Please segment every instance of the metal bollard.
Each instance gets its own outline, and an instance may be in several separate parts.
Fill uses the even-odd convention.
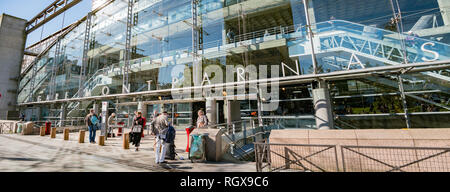
[[[69,129],[67,128],[65,129],[64,130],[64,140],[68,141],[69,139]]]
[[[87,131],[81,130],[79,132],[79,138],[78,142],[80,143],[84,143],[85,136],[85,132]]]
[[[45,136],[45,128],[47,127],[40,127],[40,136]]]
[[[105,136],[99,136],[99,146],[105,146]]]
[[[56,138],[56,128],[51,128],[51,134],[50,134],[52,139]]]
[[[124,133],[123,136],[123,148],[125,149],[129,149],[129,133]]]

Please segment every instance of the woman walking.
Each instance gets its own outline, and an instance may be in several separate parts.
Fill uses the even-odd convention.
[[[142,112],[138,112],[136,117],[133,122],[133,124],[132,131],[131,131],[133,136],[133,140],[132,144],[135,145],[136,149],[137,152],[139,149],[141,138],[142,132],[143,134],[143,129],[144,121],[142,117]]]

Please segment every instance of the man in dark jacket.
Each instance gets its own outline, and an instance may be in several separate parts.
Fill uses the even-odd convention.
[[[98,117],[93,109],[91,109],[89,114],[85,117],[85,121],[87,128],[88,126],[89,134],[89,139],[90,143],[95,143],[96,132],[97,128],[97,123],[93,123],[93,120],[97,120],[95,121],[98,122]]]

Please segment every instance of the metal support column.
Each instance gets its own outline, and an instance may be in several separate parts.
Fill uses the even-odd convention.
[[[198,10],[197,5],[198,7],[199,0],[191,0],[192,12],[192,47],[193,77],[195,87],[200,85],[202,80],[202,76],[201,74],[202,68],[201,64],[198,59],[199,41],[198,18]]]
[[[66,115],[67,109],[67,104],[63,103],[61,105],[60,121],[60,127],[64,127],[65,126],[65,122],[67,114]]]
[[[28,99],[29,102],[33,102],[34,92],[35,86],[35,82],[36,78],[35,78],[37,74],[37,69],[38,67],[36,62],[38,61],[37,57],[34,62],[33,64],[32,62],[33,67],[33,71],[32,74],[33,74],[31,79],[30,86],[29,98]]]
[[[403,34],[404,29],[403,27],[402,18],[402,14],[399,5],[399,1],[395,0],[395,4],[393,0],[390,0],[391,6],[393,13],[394,20],[396,24],[397,28],[397,31],[401,40],[401,45],[403,54],[403,58],[404,60],[403,64],[408,64],[407,54],[406,47],[405,37]],[[398,80],[399,90],[401,94],[403,108],[404,110],[406,124],[407,128],[410,128],[411,126],[409,113],[408,111],[406,99],[404,91],[403,80],[401,76],[402,75],[398,75]],[[396,10],[395,8],[397,8],[397,12]]]
[[[133,8],[134,0],[128,0],[128,4],[127,21],[126,39],[125,48],[125,52],[123,72],[123,76],[122,93],[129,93],[130,91],[128,86],[129,84],[129,67],[131,56],[131,40],[133,20]]]
[[[56,77],[58,69],[58,65],[60,64],[61,58],[61,41],[61,36],[59,36],[57,41],[56,46],[55,54],[52,67],[51,79],[50,88],[50,99],[53,100],[57,98],[55,98],[56,88]]]
[[[313,103],[315,111],[315,114],[316,128],[321,130],[323,129],[327,130],[331,129],[334,129],[334,121],[331,102],[331,98],[329,93],[328,84],[324,81],[320,81],[314,84],[313,85]]]
[[[407,129],[411,128],[410,116],[409,113],[407,105],[406,98],[403,85],[403,80],[400,74],[399,76],[398,74],[399,90],[401,94],[402,103],[404,111],[405,118]]]
[[[306,27],[308,31],[310,41],[311,49],[311,53],[313,68],[313,74],[317,74],[317,62],[314,48],[314,44],[313,39],[314,35],[312,29],[309,12],[308,5],[309,0],[303,0],[303,2],[305,10],[306,23],[307,23]]]
[[[88,13],[86,24],[85,34],[83,48],[83,57],[82,64],[80,72],[80,79],[79,84],[78,97],[83,97],[85,93],[84,92],[84,85],[86,78],[86,72],[89,59],[88,54],[88,52],[90,48],[90,35],[91,27],[92,13]]]

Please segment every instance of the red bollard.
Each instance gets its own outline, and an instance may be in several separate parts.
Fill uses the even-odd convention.
[[[187,136],[187,145],[186,152],[189,152],[190,150],[190,145],[189,147],[190,143],[189,141],[190,137],[190,133],[194,130],[194,127],[188,127],[190,128],[186,128]]]
[[[146,126],[146,118],[143,118],[143,124],[141,138],[142,138],[146,137],[144,135],[144,129]]]
[[[122,126],[122,127],[118,127],[118,132],[117,136],[122,136],[123,130],[122,131],[123,127],[124,123],[122,122],[120,122],[117,124]]]
[[[45,135],[50,135],[51,126],[51,122],[46,122],[45,125]]]

